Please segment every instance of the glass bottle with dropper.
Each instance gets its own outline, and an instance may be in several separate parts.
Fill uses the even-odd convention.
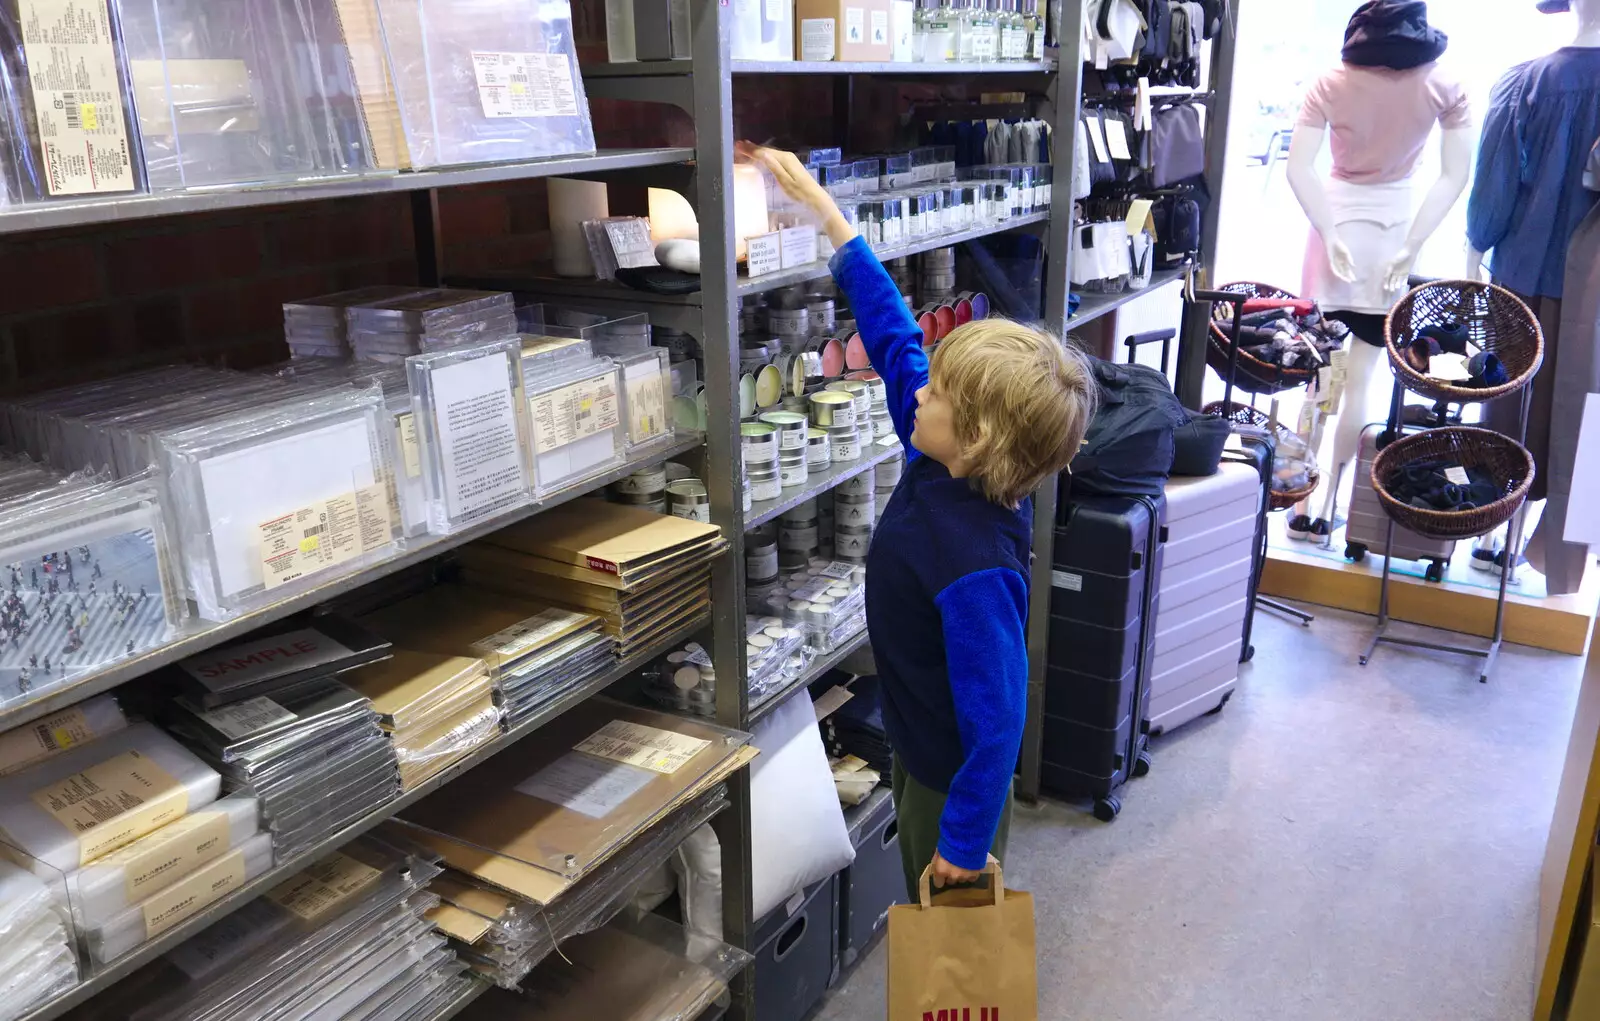
[[[1000,43],[999,48],[999,60],[1006,62],[1016,62],[1025,59],[1027,43],[1026,27],[1018,8],[1018,0],[999,0],[1000,6],[998,17]]]
[[[995,61],[998,42],[996,14],[989,6],[989,0],[972,0],[969,17],[972,28],[972,50],[969,60],[980,63],[990,63]]]

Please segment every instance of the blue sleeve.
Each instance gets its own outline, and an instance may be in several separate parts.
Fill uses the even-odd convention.
[[[916,406],[915,393],[929,382],[929,361],[922,347],[923,333],[903,302],[901,294],[866,242],[858,236],[837,250],[829,265],[834,277],[847,298],[872,366],[886,383],[888,410],[908,460],[918,456],[910,440]]]
[[[942,619],[950,683],[965,760],[951,781],[941,819],[938,853],[963,870],[983,868],[1008,797],[1019,754],[1026,715],[1028,672],[1025,625],[1028,596],[1026,581],[1012,568],[993,568],[966,575],[946,587],[935,599]]]
[[[1497,247],[1509,231],[1522,176],[1521,147],[1517,124],[1522,94],[1522,70],[1519,66],[1506,75],[1494,88],[1482,131],[1474,178],[1467,209],[1467,236],[1472,247],[1481,252],[1489,252]]]

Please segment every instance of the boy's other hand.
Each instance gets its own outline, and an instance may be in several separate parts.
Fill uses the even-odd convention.
[[[969,870],[960,868],[947,861],[936,850],[931,865],[931,875],[933,886],[938,889],[947,885],[974,882],[982,872],[976,870]]]

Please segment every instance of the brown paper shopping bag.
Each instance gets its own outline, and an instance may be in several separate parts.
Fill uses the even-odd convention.
[[[930,870],[925,868],[920,881],[920,904],[891,906],[888,919],[889,972],[888,977],[888,1021],[1037,1021],[1037,990],[1034,909],[1030,893],[1005,889],[999,863],[991,856],[985,872],[991,875],[991,889],[961,887],[930,898]]]

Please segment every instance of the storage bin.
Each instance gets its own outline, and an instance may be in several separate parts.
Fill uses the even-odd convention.
[[[799,1021],[807,1017],[836,979],[838,966],[838,874],[796,895],[802,903],[791,913],[789,903],[766,915],[755,927],[756,960],[752,967],[757,1016],[763,1021]]]
[[[841,969],[850,967],[865,954],[878,934],[886,925],[888,908],[895,904],[906,903],[904,874],[898,843],[897,819],[890,788],[880,786],[864,802],[846,811],[846,822],[856,854],[854,862],[839,874],[839,953]]]

